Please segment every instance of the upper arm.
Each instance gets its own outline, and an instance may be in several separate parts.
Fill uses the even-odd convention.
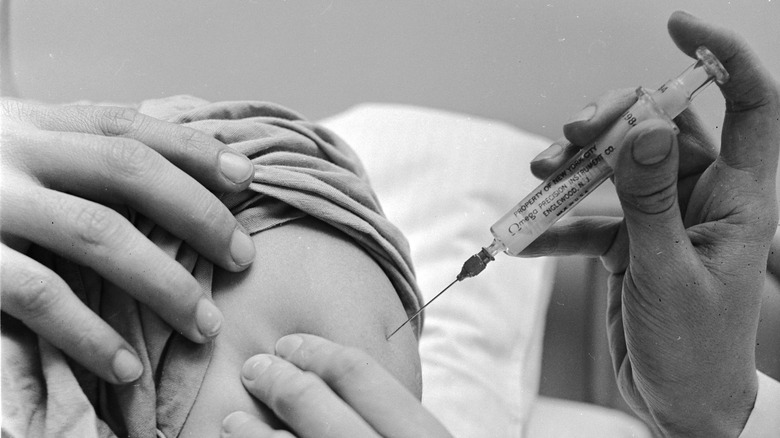
[[[408,326],[387,342],[386,335],[407,317],[395,289],[378,264],[349,238],[333,228],[315,219],[308,217],[253,235],[258,257],[247,271],[240,273],[216,272],[214,278],[214,299],[225,316],[221,334],[216,338],[213,356],[199,394],[182,432],[182,437],[192,433],[199,436],[212,429],[217,437],[222,419],[232,411],[241,410],[258,413],[262,410],[244,389],[240,380],[240,371],[244,361],[255,354],[272,352],[276,340],[286,334],[299,332],[315,334],[345,345],[355,346],[368,352],[419,397],[421,390],[420,366],[416,338]]]

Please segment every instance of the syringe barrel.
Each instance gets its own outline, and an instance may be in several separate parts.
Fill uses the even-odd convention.
[[[495,239],[503,243],[507,254],[516,256],[531,243],[613,174],[613,165],[622,142],[628,131],[641,121],[651,118],[667,118],[656,106],[646,93],[640,90],[639,100],[614,123],[608,130],[592,143],[583,149],[537,187],[491,227],[491,231]]]
[[[600,136],[592,143],[583,149],[537,187],[490,228],[494,238],[503,245],[507,254],[516,256],[531,243],[612,175],[614,166],[627,133],[642,121],[650,119],[666,120],[677,133],[677,128],[671,120],[689,105],[692,97],[715,78],[722,83],[729,77],[720,64],[708,50],[702,48],[697,53],[699,61],[686,70],[678,77],[669,81],[657,90],[649,93],[637,88],[638,100]]]

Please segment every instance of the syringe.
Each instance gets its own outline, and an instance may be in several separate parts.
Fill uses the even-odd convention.
[[[455,280],[420,309],[386,338],[388,339],[405,325],[420,314],[423,309],[455,283],[475,276],[482,272],[490,261],[495,260],[495,255],[502,251],[516,257],[537,238],[612,175],[618,153],[629,130],[644,120],[657,118],[669,121],[675,132],[679,131],[672,120],[687,108],[694,97],[713,81],[722,84],[728,81],[728,73],[717,58],[705,47],[699,47],[696,52],[697,61],[675,78],[667,82],[656,91],[646,92],[641,86],[636,90],[638,100],[600,136],[552,174],[492,226],[490,230],[494,238],[491,244],[483,248],[476,254],[467,259]]]

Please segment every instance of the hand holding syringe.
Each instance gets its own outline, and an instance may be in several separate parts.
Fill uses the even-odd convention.
[[[416,313],[389,335],[388,339],[407,323],[417,316],[429,304],[456,282],[478,275],[495,256],[502,251],[510,255],[517,256],[536,239],[613,174],[613,170],[619,151],[628,132],[640,122],[650,119],[663,119],[673,126],[672,119],[685,110],[697,94],[713,81],[723,84],[728,80],[728,74],[716,57],[706,47],[700,47],[696,53],[698,61],[677,77],[667,82],[656,91],[648,92],[641,88],[636,89],[638,100],[600,136],[552,174],[490,228],[494,238],[493,242],[468,259],[454,281],[427,303]]]

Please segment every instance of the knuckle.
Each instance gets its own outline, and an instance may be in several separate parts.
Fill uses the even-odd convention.
[[[203,150],[211,138],[198,130],[186,127],[174,125],[174,140],[172,144],[174,148],[173,152],[178,155],[184,155],[191,154],[194,149],[199,150]]]
[[[0,114],[6,121],[9,119],[24,120],[29,111],[26,106],[22,102],[12,99],[2,99],[0,102]]]
[[[278,412],[291,412],[299,409],[306,404],[316,404],[324,385],[313,373],[296,371],[278,379],[272,384],[270,402],[273,409]]]
[[[675,207],[677,198],[675,187],[665,187],[655,192],[649,193],[625,193],[621,195],[622,202],[635,210],[648,215],[655,215],[663,213]]]
[[[369,366],[371,360],[366,353],[356,348],[348,347],[342,350],[331,359],[330,374],[333,384],[345,379],[353,379],[357,376],[363,373],[365,369]]]
[[[70,224],[72,236],[80,242],[92,246],[104,246],[111,239],[117,236],[121,231],[121,218],[117,213],[110,209],[97,204],[87,203],[74,205],[73,203],[63,200],[60,204],[60,209],[66,221]]]
[[[651,176],[645,179],[637,179],[626,184],[616,184],[616,189],[620,199],[624,206],[645,214],[653,215],[662,213],[676,206],[677,202],[677,194],[676,179],[674,175],[660,175],[658,176]]]
[[[131,108],[121,107],[106,107],[97,113],[97,117],[96,124],[101,133],[106,136],[120,136],[125,135],[137,128],[142,117],[137,111]]]
[[[8,99],[2,99],[0,102],[0,114],[5,118],[10,117],[17,113],[18,113],[17,105],[18,105],[16,101]]]
[[[122,140],[114,141],[107,151],[107,162],[113,175],[129,178],[141,178],[155,172],[158,166],[156,153],[151,149],[142,143],[132,140]]]
[[[59,300],[59,288],[60,280],[50,273],[44,271],[25,269],[20,269],[9,274],[13,276],[8,283],[11,289],[7,295],[3,292],[3,299],[11,310],[18,317],[23,320],[36,319],[46,315],[49,311]]]
[[[47,117],[51,112],[50,107],[42,105],[19,101],[12,99],[0,99],[0,121],[2,121],[0,133],[3,137],[1,145],[5,145],[9,141],[16,141],[19,143],[30,143],[35,140],[30,136],[39,129],[37,122],[41,119]]]

